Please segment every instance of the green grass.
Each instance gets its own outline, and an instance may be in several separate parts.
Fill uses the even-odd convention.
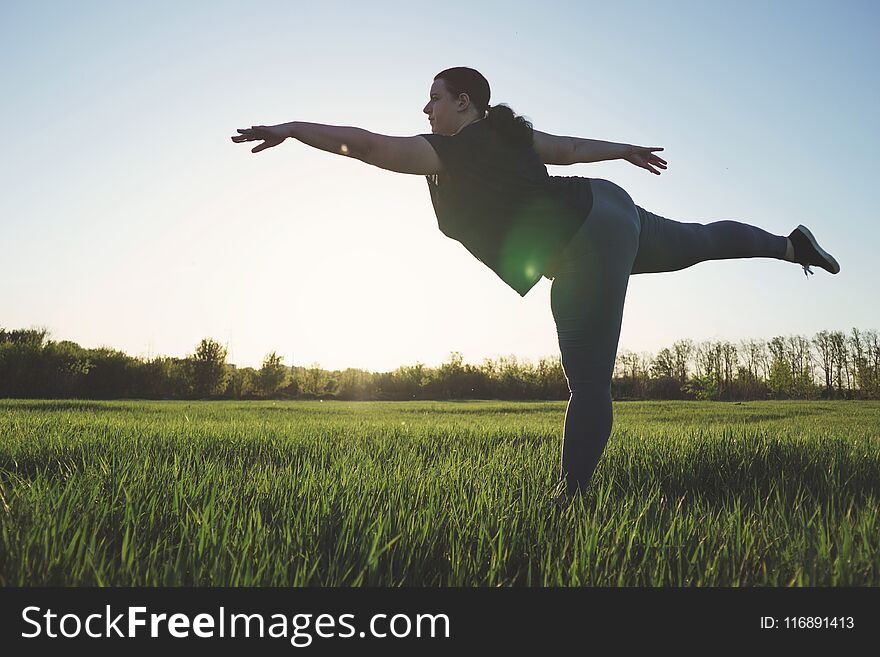
[[[425,586],[658,586],[880,586],[880,402],[637,402],[615,403],[615,428],[583,503],[555,513],[549,505],[559,463],[565,402],[117,402],[0,400],[0,585]]]

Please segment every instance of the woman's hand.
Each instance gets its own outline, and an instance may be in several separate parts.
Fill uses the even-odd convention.
[[[661,151],[665,149],[657,147],[649,147],[631,146],[630,151],[623,159],[637,166],[644,168],[649,171],[658,175],[661,173],[652,167],[667,169],[667,162],[658,156],[654,155],[652,151]]]
[[[231,138],[233,142],[238,143],[257,140],[264,140],[262,144],[258,145],[251,150],[254,153],[279,145],[289,136],[282,126],[270,126],[260,125],[245,129],[238,129],[239,134]]]

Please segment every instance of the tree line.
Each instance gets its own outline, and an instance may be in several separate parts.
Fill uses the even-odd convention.
[[[434,369],[418,363],[379,373],[359,369],[325,370],[317,362],[307,367],[286,366],[278,352],[268,352],[259,368],[239,367],[227,362],[227,348],[211,338],[203,338],[185,358],[163,357],[145,359],[108,348],[84,348],[74,342],[50,340],[47,329],[0,329],[0,397],[19,398],[258,399],[328,399],[351,400],[470,399],[568,399],[569,389],[559,357],[544,357],[533,363],[510,356],[484,360],[481,365],[464,364],[461,352],[451,352],[449,360]],[[823,330],[811,338],[798,335],[773,337],[769,340],[748,339],[739,342],[679,340],[655,354],[622,350],[617,354],[611,392],[615,399],[748,400],[775,399],[880,399],[880,339],[876,330],[852,329],[850,333]]]

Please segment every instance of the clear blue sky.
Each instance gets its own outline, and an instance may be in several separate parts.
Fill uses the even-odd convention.
[[[0,327],[48,326],[53,338],[120,348],[133,355],[186,355],[207,335],[229,345],[231,363],[256,366],[273,349],[291,363],[384,370],[417,361],[436,366],[457,349],[469,363],[509,353],[531,359],[559,354],[545,279],[523,299],[463,248],[438,231],[424,178],[389,172],[291,141],[259,154],[229,140],[237,128],[298,120],[359,127],[392,136],[430,132],[423,109],[434,74],[449,66],[474,66],[490,80],[493,103],[506,103],[545,132],[663,147],[670,168],[658,177],[623,161],[548,168],[551,174],[613,179],[650,211],[681,221],[741,220],[782,235],[804,222],[842,264],[837,277],[820,270],[808,280],[796,264],[760,259],[702,263],[685,271],[632,277],[619,349],[655,351],[679,338],[740,340],[830,329],[880,328],[875,156],[880,152],[880,5],[874,2],[439,2],[24,2],[5,0],[0,5],[0,82],[5,93],[0,113],[6,132],[0,163],[3,257],[0,261]]]

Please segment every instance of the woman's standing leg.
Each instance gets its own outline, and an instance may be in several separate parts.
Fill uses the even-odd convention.
[[[640,221],[636,207],[626,191],[607,180],[592,178],[593,206],[583,226],[564,252],[551,287],[551,307],[557,329],[563,367],[571,394],[565,416],[561,471],[569,495],[585,490],[610,435],[613,421],[611,383],[620,332],[627,285],[639,244]]]

